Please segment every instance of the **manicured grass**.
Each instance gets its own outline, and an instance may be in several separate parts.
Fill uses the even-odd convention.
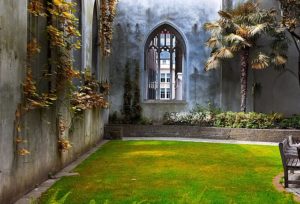
[[[217,144],[182,142],[149,141],[113,141],[108,143],[73,171],[79,172],[80,176],[63,178],[42,196],[42,203],[47,203],[54,193],[58,192],[57,199],[71,191],[65,203],[76,204],[87,204],[93,199],[99,204],[114,204],[123,203],[127,204],[140,203],[159,203],[163,204],[176,203],[185,203],[189,204],[196,203],[256,203],[260,204],[289,203],[294,203],[291,195],[277,192],[272,184],[272,180],[282,169],[278,147],[266,146],[244,145]]]

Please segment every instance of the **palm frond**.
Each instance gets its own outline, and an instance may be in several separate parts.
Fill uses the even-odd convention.
[[[206,46],[212,48],[217,47],[220,43],[218,39],[219,38],[212,36],[214,37],[208,38],[210,39],[206,42]]]
[[[247,16],[247,19],[250,23],[255,24],[260,24],[258,23],[262,22],[263,17],[261,13],[262,12],[254,12],[256,13],[251,13],[251,14]]]
[[[240,51],[242,47],[237,45],[234,45],[228,48],[232,51],[230,52],[236,52]]]
[[[232,14],[236,16],[244,16],[248,15],[252,13],[255,13],[258,7],[258,4],[256,3],[254,3],[250,1],[249,1],[245,3],[240,3],[236,8],[231,11]]]
[[[252,68],[255,69],[264,69],[268,67],[270,63],[270,58],[266,55],[260,52],[252,62],[251,65],[252,63]]]
[[[221,16],[221,17],[227,19],[227,20],[231,20],[232,19],[232,15],[228,12],[221,10],[217,13]]]
[[[219,30],[220,29],[220,25],[216,22],[209,22],[204,24],[204,29],[208,31]]]
[[[272,60],[273,63],[277,66],[283,65],[287,63],[287,56],[282,55],[278,54],[276,55],[275,56]]]
[[[216,53],[216,57],[219,58],[233,58],[234,56],[231,50],[230,49],[230,48],[223,47],[219,49]]]
[[[251,27],[251,31],[250,32],[251,36],[253,36],[260,33],[264,31],[267,26],[267,24],[265,23],[261,24],[257,24],[257,25]]]
[[[242,42],[242,46],[245,48],[248,47],[252,47],[253,45],[253,44],[247,41],[243,41],[245,42]]]
[[[220,61],[217,57],[213,55],[214,56],[212,56],[208,59],[206,64],[205,65],[205,71],[207,71],[218,68],[219,66],[220,68]]]
[[[276,17],[278,12],[277,11],[276,9],[272,9],[268,12],[270,16],[275,17]]]
[[[233,27],[234,27],[234,25],[232,21],[224,18],[221,18],[217,21],[222,29],[229,29]]]
[[[237,25],[236,34],[244,38],[248,38],[249,36],[249,34],[251,30],[249,26],[241,25],[242,26],[238,26]]]
[[[246,40],[244,38],[239,35],[237,35],[232,33],[224,37],[224,40],[230,42],[243,42]]]

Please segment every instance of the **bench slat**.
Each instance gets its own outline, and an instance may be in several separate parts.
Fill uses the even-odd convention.
[[[299,158],[300,154],[300,147],[290,146],[287,139],[283,140],[283,142],[279,143],[279,148],[283,166],[284,170],[284,186],[288,188],[288,184],[295,183],[300,183],[300,181],[299,180],[295,181],[293,180],[289,180],[289,175],[288,177],[289,172],[287,171],[292,170],[300,170],[300,162]],[[289,138],[290,140],[292,139],[290,138]]]
[[[300,160],[297,158],[290,158],[292,159],[288,159],[286,165],[288,167],[295,167],[300,169]]]

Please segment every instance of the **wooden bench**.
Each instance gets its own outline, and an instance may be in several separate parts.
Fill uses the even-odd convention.
[[[288,186],[288,184],[300,184],[300,180],[289,180],[289,171],[300,170],[300,158],[299,160],[300,147],[298,146],[291,146],[288,139],[285,139],[283,142],[279,143],[279,145],[280,153],[284,170],[284,185],[286,189]]]
[[[289,146],[294,147],[300,147],[300,142],[299,138],[294,137],[291,135],[289,135],[288,138],[288,142]]]

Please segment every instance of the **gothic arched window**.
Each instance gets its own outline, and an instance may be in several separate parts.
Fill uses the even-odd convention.
[[[81,0],[73,0],[74,3],[76,3],[75,9],[76,8],[74,15],[78,20],[78,29],[81,34],[82,32],[82,7]],[[83,69],[82,64],[82,48],[73,50],[73,55],[75,60],[74,61],[74,68],[80,71],[84,70]],[[82,41],[82,37],[79,37],[75,39],[74,40],[75,43],[78,40]]]
[[[185,44],[183,38],[177,30],[168,24],[164,24],[153,31],[148,38],[146,43],[145,52],[145,74],[146,90],[145,100],[183,100],[183,82],[182,84],[183,76],[183,66],[185,54]]]
[[[98,81],[99,77],[98,62],[99,45],[98,44],[98,25],[97,21],[98,17],[97,12],[97,4],[95,1],[94,6],[93,12],[92,35],[92,73]]]

